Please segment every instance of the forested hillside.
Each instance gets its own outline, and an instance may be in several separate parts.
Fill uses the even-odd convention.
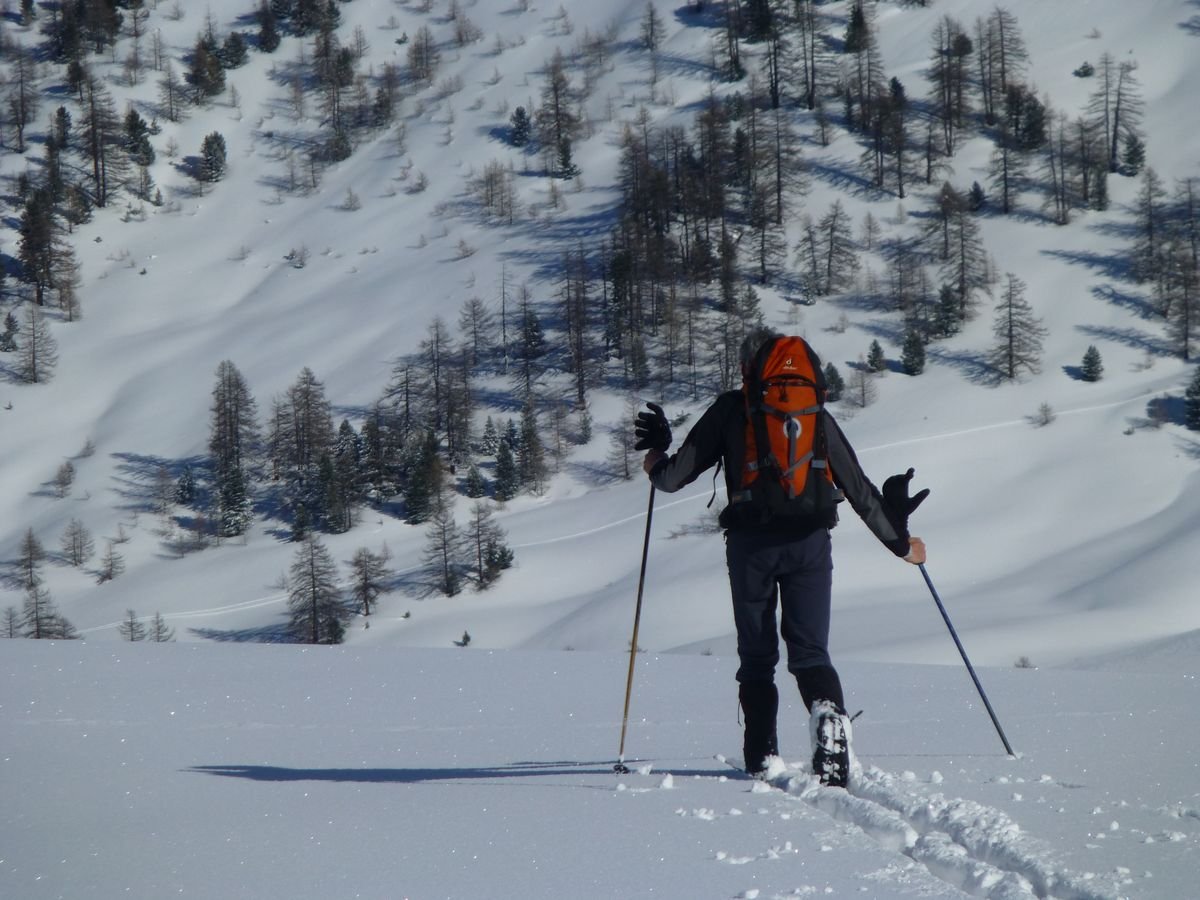
[[[1125,418],[1105,431],[1160,442],[1136,456],[1157,480],[1129,485],[1135,522],[1149,518],[1192,477],[1200,417],[1200,379],[1192,362],[1200,329],[1200,145],[1186,124],[1198,29],[1193,3],[1157,2],[1143,12],[1166,49],[1106,31],[1136,14],[1116,4],[736,0],[616,4],[361,0],[220,0],[202,8],[175,0],[10,1],[2,19],[4,233],[0,249],[0,491],[3,634],[12,637],[224,638],[338,643],[385,603],[397,637],[424,601],[486,591],[509,610],[562,579],[559,560],[530,548],[638,513],[640,464],[627,423],[644,399],[666,402],[680,436],[713,392],[738,386],[737,345],[760,322],[806,334],[823,354],[833,410],[877,444],[969,431],[1016,418],[1048,428],[1061,412],[1113,405]],[[940,492],[969,510],[975,475],[946,466]],[[491,639],[589,644],[569,629]],[[1068,465],[1054,447],[1022,447],[1038,470]],[[629,562],[586,583],[627,589]],[[709,523],[676,521],[689,555]],[[1118,466],[1123,450],[1085,436],[1098,456]],[[1038,515],[1065,515],[1065,496]]]

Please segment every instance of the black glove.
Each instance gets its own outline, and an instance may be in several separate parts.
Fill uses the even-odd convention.
[[[885,502],[893,512],[904,524],[906,529],[908,518],[930,493],[929,489],[920,490],[914,497],[909,497],[909,484],[914,474],[914,469],[910,468],[903,474],[893,475],[886,479],[882,487],[882,494]]]
[[[637,413],[634,425],[634,430],[637,441],[634,447],[636,451],[651,450],[666,451],[671,443],[672,438],[670,426],[664,412],[660,406],[652,402],[647,402],[647,406],[651,412],[641,411]]]

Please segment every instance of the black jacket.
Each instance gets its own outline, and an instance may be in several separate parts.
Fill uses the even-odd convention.
[[[650,473],[651,483],[659,490],[672,493],[691,483],[706,470],[722,461],[725,472],[727,496],[738,490],[738,475],[744,467],[746,414],[743,394],[739,389],[720,394],[692,428],[677,452],[657,464]],[[904,557],[909,553],[909,536],[902,518],[895,515],[885,502],[880,492],[865,474],[844,434],[831,415],[823,412],[829,464],[836,485],[854,510],[880,541],[897,556]],[[755,526],[767,531],[802,534],[836,524],[836,515],[832,521],[782,522],[777,525]],[[739,525],[728,526],[739,531]]]

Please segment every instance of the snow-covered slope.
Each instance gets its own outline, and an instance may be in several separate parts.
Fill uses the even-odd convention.
[[[125,611],[162,612],[181,638],[253,638],[276,630],[285,607],[277,584],[293,553],[268,521],[240,541],[176,559],[148,507],[155,471],[164,464],[174,471],[205,454],[209,395],[217,362],[234,360],[264,408],[307,366],[325,383],[338,412],[355,420],[380,394],[396,356],[415,350],[434,314],[452,321],[469,295],[497,304],[501,277],[552,303],[554,265],[565,247],[599,248],[611,212],[619,130],[645,107],[654,120],[690,123],[690,102],[742,86],[710,82],[712,15],[665,7],[667,65],[652,98],[647,57],[635,41],[645,4],[460,5],[487,37],[463,48],[453,47],[445,8],[360,0],[341,5],[344,34],[364,30],[370,66],[405,61],[397,37],[427,24],[446,45],[436,84],[403,100],[404,148],[393,130],[367,142],[305,195],[280,190],[288,147],[318,131],[318,113],[291,108],[285,71],[303,50],[295,38],[229,75],[239,94],[163,127],[154,175],[168,201],[163,208],[104,210],[72,235],[83,269],[84,323],[53,325],[62,361],[49,385],[0,387],[0,558],[11,560],[29,527],[53,551],[68,519],[79,518],[103,543],[122,534],[126,573],[100,586],[90,572],[51,564],[46,581],[56,603],[89,640],[113,641]],[[1018,273],[1049,330],[1041,373],[1016,385],[984,386],[972,377],[992,340],[986,307],[961,335],[933,346],[926,375],[884,375],[875,405],[840,417],[875,480],[911,465],[934,493],[913,524],[931,546],[930,569],[982,663],[1008,664],[1022,654],[1044,664],[1115,651],[1200,628],[1187,561],[1197,550],[1197,440],[1173,421],[1149,428],[1151,401],[1179,396],[1192,368],[1165,352],[1161,323],[1144,315],[1136,287],[1117,278],[1136,181],[1114,177],[1112,209],[1058,229],[1034,216],[984,219],[985,240],[999,270]],[[644,482],[615,483],[600,473],[610,426],[622,427],[623,398],[595,392],[596,439],[569,458],[543,497],[520,497],[498,513],[517,552],[517,566],[488,594],[426,599],[404,590],[417,582],[424,531],[373,512],[350,534],[327,540],[339,561],[361,546],[388,545],[401,578],[368,632],[355,622],[351,642],[444,646],[466,627],[484,647],[622,649],[635,585],[646,495]],[[1029,48],[1032,81],[1060,108],[1077,113],[1092,87],[1069,71],[1103,52],[1139,61],[1150,161],[1166,179],[1195,175],[1198,143],[1187,86],[1199,76],[1193,3],[1036,2],[1010,2]],[[493,160],[535,168],[497,136],[513,106],[536,104],[544,61],[612,28],[618,38],[587,104],[595,132],[577,150],[584,177],[549,206],[549,181],[532,173],[517,180],[528,213],[514,227],[487,225],[471,210],[469,180]],[[920,579],[887,558],[855,521],[838,530],[836,649],[843,658],[954,662]],[[650,648],[727,652],[731,641],[716,537],[666,537],[702,517],[709,488],[701,484],[660,502],[651,553],[643,643]],[[807,333],[823,355],[845,369],[878,337],[892,358],[899,356],[897,316],[835,299],[798,312],[768,288],[762,292],[769,322]],[[926,8],[879,3],[879,33],[887,68],[921,96],[932,28],[942,15],[973,23],[979,4],[949,0]],[[859,154],[852,138],[842,133],[830,147],[804,146],[816,173],[806,208],[817,217],[839,196],[858,220],[867,211],[899,234],[924,202],[856,191],[820,174],[845,169]],[[164,150],[172,138],[187,157],[213,129],[226,136],[230,174],[202,195]],[[180,61],[204,22],[199,10],[160,4],[150,13],[168,54]],[[988,145],[980,137],[956,156],[949,178],[961,188],[983,177]],[[154,79],[130,88],[106,57],[93,63],[119,101],[154,102]],[[1105,380],[1089,385],[1068,375],[1091,342],[1104,354]],[[56,499],[50,483],[58,464],[69,458],[78,472],[69,497]],[[232,1],[209,4],[219,28],[229,29],[248,11]],[[667,392],[671,414],[698,412],[704,402]],[[846,4],[821,5],[840,35]],[[1044,402],[1058,415],[1048,428],[1031,422]],[[8,23],[8,34],[31,44],[36,33]],[[308,265],[296,269],[284,257],[304,247]],[[798,128],[811,135],[808,113],[796,112]],[[348,190],[359,196],[360,209],[344,209]]]

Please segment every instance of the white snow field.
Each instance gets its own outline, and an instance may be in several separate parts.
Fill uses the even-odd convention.
[[[652,124],[691,127],[703,98],[747,89],[711,73],[722,3],[653,2],[667,29],[652,91],[650,58],[637,39],[646,2],[458,2],[484,38],[455,48],[448,0],[339,2],[344,42],[360,27],[368,45],[361,69],[406,61],[398,37],[429,26],[444,50],[436,83],[405,95],[397,128],[370,137],[308,192],[288,192],[286,154],[320,132],[320,111],[294,107],[286,73],[310,47],[294,37],[229,74],[230,91],[154,137],[163,207],[120,200],[69,235],[81,265],[82,322],[51,321],[60,361],[48,384],[19,385],[9,355],[0,353],[0,612],[24,602],[13,564],[29,528],[54,555],[67,522],[79,519],[103,547],[116,540],[126,571],[98,585],[95,559],[78,569],[51,558],[44,585],[83,641],[0,640],[0,897],[10,898],[760,898],[793,896],[1196,899],[1200,856],[1197,674],[1200,669],[1200,438],[1183,427],[1183,391],[1194,375],[1126,265],[1140,178],[1110,177],[1111,208],[1050,225],[1036,192],[1021,194],[1016,216],[982,215],[983,239],[999,273],[1016,273],[1047,330],[1040,372],[996,386],[982,361],[993,342],[990,299],[958,336],[931,344],[926,372],[912,379],[899,371],[901,317],[850,294],[800,307],[770,283],[759,290],[767,323],[802,333],[845,374],[878,338],[894,366],[876,381],[878,400],[862,409],[831,407],[875,482],[913,465],[917,486],[933,489],[911,525],[929,544],[929,569],[1019,757],[1006,756],[919,574],[884,551],[850,513],[835,532],[834,657],[843,672],[863,771],[848,793],[814,787],[803,770],[809,749],[798,697],[784,690],[782,766],[769,786],[746,780],[719,759],[739,754],[734,643],[720,536],[699,529],[712,488],[708,478],[655,504],[626,756],[636,773],[614,775],[648,492],[645,480],[618,481],[607,466],[610,429],[627,427],[624,392],[593,388],[594,440],[570,450],[541,496],[524,495],[495,509],[517,561],[489,591],[445,597],[424,591],[424,528],[403,522],[395,505],[366,510],[351,532],[322,538],[343,567],[359,547],[388,548],[397,579],[372,616],[353,618],[343,647],[275,645],[286,624],[287,522],[261,518],[244,538],[180,555],[151,501],[156,470],[204,461],[214,370],[226,358],[243,372],[263,415],[306,366],[324,383],[337,415],[360,426],[399,356],[415,352],[435,314],[451,325],[471,295],[498,309],[501,286],[526,285],[552,321],[562,252],[600,253],[613,223],[621,131],[645,110]],[[1169,186],[1200,175],[1200,4],[1193,0],[1008,0],[1030,53],[1028,79],[1056,108],[1079,116],[1096,83],[1070,73],[1103,53],[1139,63],[1148,161]],[[556,186],[503,138],[512,108],[538,105],[546,60],[561,49],[578,83],[581,40],[614,36],[584,107],[592,126],[574,150],[582,177]],[[791,246],[803,212],[818,218],[839,198],[858,224],[869,211],[891,237],[914,235],[939,184],[913,184],[906,200],[869,190],[857,173],[860,140],[841,130],[822,148],[810,112],[790,108],[810,171],[811,189],[788,223]],[[994,3],[940,0],[925,7],[886,0],[873,5],[886,72],[924,98],[933,27],[947,14],[971,27]],[[251,0],[151,1],[149,25],[180,73],[209,12],[219,31],[250,28]],[[512,226],[485,221],[469,186],[490,162],[513,163],[523,214]],[[90,62],[117,101],[154,114],[158,74],[127,84],[127,38]],[[180,163],[215,129],[229,146],[229,173],[200,195]],[[942,176],[961,190],[986,181],[991,139],[972,135]],[[66,96],[47,80],[27,154],[0,153],[5,179],[37,165],[46,120]],[[178,640],[164,646],[122,643],[118,627],[128,612],[162,615]],[[494,368],[479,375],[480,419],[517,416],[510,380]],[[642,396],[693,422],[713,393],[654,383]],[[0,311],[16,308],[16,206],[0,221],[0,250],[10,271]],[[1089,343],[1103,354],[1104,379],[1090,384],[1074,376]],[[34,47],[40,31],[4,15],[4,37]],[[570,376],[548,372],[538,396],[570,396]],[[849,3],[818,5],[840,41]],[[52,483],[64,460],[76,468],[66,497]],[[864,255],[881,280],[884,260]]]
[[[951,897],[1184,900],[1193,896],[1200,835],[1197,704],[1200,687],[1192,674],[1004,668],[980,673],[1018,758],[1008,758],[964,671],[946,666],[856,663],[842,669],[856,708],[855,743],[864,772],[845,790],[819,787],[806,773],[807,729],[796,691],[784,691],[779,738],[788,769],[774,773],[773,788],[746,778],[716,758],[741,753],[730,659],[644,652],[637,661],[625,755],[632,774],[615,775],[626,668],[621,654],[565,651],[103,643],[76,643],[6,642],[0,661],[0,783],[0,896],[15,898],[615,898]]]

